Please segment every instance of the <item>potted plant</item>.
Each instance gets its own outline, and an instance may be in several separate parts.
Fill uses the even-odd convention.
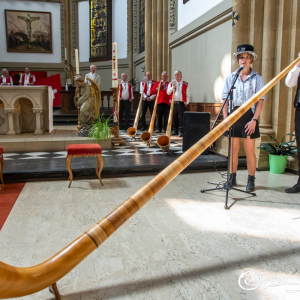
[[[93,140],[94,142],[99,144],[99,141],[102,140],[110,140],[112,135],[111,134],[110,126],[108,124],[111,118],[112,117],[110,117],[106,119],[102,116],[104,115],[99,115],[98,119],[96,119],[89,129],[88,138]]]
[[[285,170],[288,155],[289,156],[295,156],[297,152],[297,147],[292,145],[295,141],[295,137],[292,141],[288,142],[284,142],[286,136],[295,136],[295,135],[291,133],[287,133],[283,138],[280,143],[276,140],[273,136],[269,135],[270,139],[274,141],[273,142],[265,143],[258,147],[258,149],[260,149],[269,153],[269,160],[270,172],[274,174],[283,174]]]

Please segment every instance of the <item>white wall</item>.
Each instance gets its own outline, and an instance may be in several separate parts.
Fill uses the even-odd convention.
[[[199,17],[221,2],[224,0],[190,0],[185,4],[184,5],[182,0],[178,0],[178,30],[179,30]]]
[[[181,70],[183,74],[183,79],[189,83],[190,102],[221,102],[221,95],[226,77],[231,73],[231,47],[232,31],[231,20],[229,20],[224,23],[213,28],[179,46],[172,49],[172,78],[175,70]]]
[[[127,57],[127,1],[123,0],[112,0],[112,42],[116,41],[118,44],[118,57],[119,59]],[[79,58],[80,62],[89,62],[89,55],[90,47],[89,42],[90,38],[89,19],[89,1],[78,2],[78,17],[80,26],[79,27]]]
[[[61,42],[60,35],[61,37],[60,14],[60,3],[53,3],[30,1],[18,1],[14,0],[4,1],[0,0],[0,11],[1,15],[0,22],[0,61],[5,62],[25,62],[32,63],[36,62],[53,63],[61,63]],[[5,20],[4,9],[13,10],[38,11],[51,12],[52,26],[52,47],[53,53],[49,54],[50,53],[41,54],[43,53],[15,53],[7,52],[6,45]]]

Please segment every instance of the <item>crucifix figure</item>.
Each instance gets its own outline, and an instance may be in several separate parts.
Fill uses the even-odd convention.
[[[33,21],[41,19],[38,17],[30,17],[30,14],[27,14],[27,17],[22,16],[18,16],[18,18],[24,21],[25,21],[25,22],[27,26],[27,30],[28,44],[29,48],[30,48],[31,38],[31,30],[32,32],[31,24]]]

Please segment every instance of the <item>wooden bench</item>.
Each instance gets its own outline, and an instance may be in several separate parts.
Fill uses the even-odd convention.
[[[73,179],[73,175],[71,165],[71,161],[73,157],[92,157],[96,156],[97,157],[96,170],[97,177],[98,177],[103,187],[103,183],[101,179],[101,174],[103,167],[102,148],[97,144],[74,144],[72,145],[68,145],[67,148],[67,154],[66,163],[69,174],[69,179],[68,179],[70,182],[68,187],[70,188]]]

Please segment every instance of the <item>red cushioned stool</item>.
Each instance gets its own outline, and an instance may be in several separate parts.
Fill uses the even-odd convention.
[[[66,161],[67,167],[69,174],[69,189],[70,187],[73,179],[73,175],[71,165],[71,161],[73,157],[92,157],[96,156],[97,158],[96,169],[96,173],[102,185],[103,185],[103,183],[101,179],[101,174],[103,167],[102,148],[97,144],[74,144],[72,145],[68,145],[67,148],[67,156]]]
[[[3,149],[4,148],[0,147],[0,181],[3,185],[4,184],[3,177],[4,162],[3,153]],[[1,190],[1,185],[0,188]]]

